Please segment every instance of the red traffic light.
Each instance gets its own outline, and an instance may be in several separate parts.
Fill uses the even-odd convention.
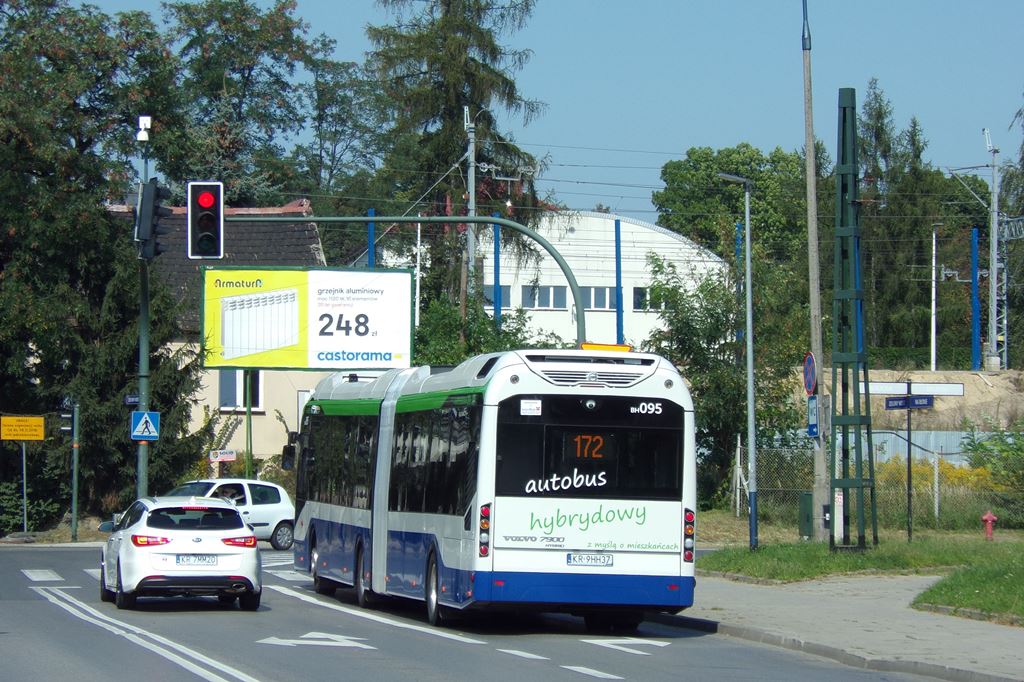
[[[211,191],[201,191],[198,195],[196,200],[199,206],[204,209],[212,208],[216,202],[216,197]]]
[[[220,259],[224,257],[223,239],[224,229],[223,183],[212,182],[189,182],[187,189],[187,224],[188,230],[187,253],[189,259]]]

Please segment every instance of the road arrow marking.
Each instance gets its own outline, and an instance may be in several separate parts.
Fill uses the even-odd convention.
[[[373,650],[377,648],[360,642],[365,639],[318,632],[309,632],[297,639],[284,639],[276,637],[271,637],[256,641],[260,643],[287,646],[307,645],[316,646],[351,647]]]
[[[575,672],[601,679],[605,679],[620,680],[624,678],[609,673],[605,673],[591,668],[580,666],[560,666],[563,668]]]
[[[669,646],[669,642],[663,642],[654,640],[635,638],[618,638],[614,639],[586,639],[581,641],[637,655],[651,655],[645,652],[625,646],[623,644],[646,645],[661,647]]]

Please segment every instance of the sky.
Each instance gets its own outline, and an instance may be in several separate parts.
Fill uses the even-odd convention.
[[[720,150],[746,141],[766,153],[775,148],[796,152],[804,147],[802,0],[539,0],[527,26],[500,39],[508,47],[532,50],[532,58],[514,77],[522,96],[546,103],[546,111],[529,125],[506,117],[504,130],[525,150],[549,164],[536,180],[540,192],[553,191],[559,203],[585,211],[601,204],[622,215],[651,222],[658,220],[650,194],[663,187],[659,172],[666,161],[684,158],[689,148],[705,146]],[[810,30],[814,133],[835,160],[839,88],[856,89],[858,111],[873,77],[891,104],[895,126],[902,131],[916,116],[928,142],[925,159],[942,170],[981,166],[969,171],[989,181],[992,158],[981,129],[988,128],[1000,161],[1019,158],[1022,135],[1014,114],[1024,106],[1024,69],[1019,46],[1024,27],[1024,0],[807,0]],[[393,17],[371,0],[298,0],[297,15],[309,23],[313,34],[325,33],[338,41],[338,60],[361,61],[370,47],[364,27],[392,23]],[[106,13],[140,8],[160,16],[157,0],[93,0]],[[269,0],[251,0],[261,7],[269,6]]]

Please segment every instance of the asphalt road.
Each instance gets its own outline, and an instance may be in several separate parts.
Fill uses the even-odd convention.
[[[297,679],[454,680],[522,681],[526,677],[549,680],[623,679],[638,680],[913,680],[922,678],[850,668],[826,659],[661,623],[645,622],[634,637],[588,635],[580,618],[558,615],[486,615],[463,620],[450,629],[427,626],[422,603],[388,601],[370,610],[358,608],[349,590],[339,590],[335,598],[315,594],[308,576],[291,571],[291,553],[264,551],[264,594],[259,612],[251,613],[219,606],[214,598],[139,599],[135,610],[122,611],[98,598],[98,548],[33,546],[0,546],[0,679],[69,679],[77,682],[135,680],[293,680]]]

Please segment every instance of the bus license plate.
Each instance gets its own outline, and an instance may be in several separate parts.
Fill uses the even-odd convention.
[[[589,553],[567,553],[567,565],[572,566],[613,566],[613,555],[609,554]]]
[[[176,564],[190,566],[190,565],[211,566],[215,566],[217,563],[217,555],[199,554],[180,554],[176,556]]]

